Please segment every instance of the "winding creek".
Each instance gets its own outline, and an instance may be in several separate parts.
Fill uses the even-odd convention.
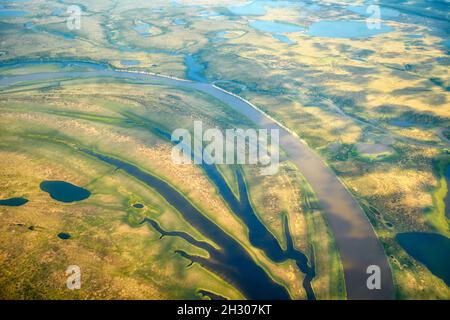
[[[383,249],[370,223],[359,205],[335,174],[309,146],[294,133],[247,101],[208,83],[185,80],[152,74],[110,69],[106,65],[96,70],[73,72],[54,72],[7,76],[0,78],[0,86],[9,86],[23,82],[71,78],[111,77],[153,82],[194,89],[206,93],[229,106],[252,121],[259,127],[265,129],[278,129],[280,134],[280,145],[285,151],[288,157],[300,170],[315,192],[328,223],[333,232],[343,265],[346,285],[347,297],[351,299],[394,299],[394,291],[391,271]],[[89,151],[85,151],[103,161],[121,168],[131,175],[137,176],[146,183],[155,187],[162,195],[170,198],[173,206],[182,212],[186,219],[202,233],[220,246],[219,250],[205,243],[197,241],[185,233],[176,234],[204,248],[210,255],[211,259],[190,256],[184,252],[178,253],[193,261],[222,272],[226,280],[240,288],[248,298],[257,299],[274,298],[285,299],[289,297],[286,289],[272,281],[260,266],[256,265],[240,244],[204,216],[180,194],[166,183],[129,164]],[[299,267],[305,274],[304,286],[309,298],[313,298],[312,289],[309,293],[310,281],[314,275],[314,267],[308,263],[306,256],[293,248],[288,239],[288,249],[284,252],[273,237],[267,236],[267,229],[260,223],[248,202],[247,191],[241,182],[239,188],[244,200],[235,204],[234,212],[246,223],[255,223],[256,227],[249,231],[250,240],[255,247],[262,248],[267,255],[275,261],[283,261],[287,259],[294,259]],[[381,290],[368,290],[366,283],[368,276],[366,269],[373,264],[381,269]],[[231,261],[227,259],[239,259],[239,270],[231,268],[229,263],[219,263]],[[233,197],[225,195],[228,191],[219,187],[222,195],[230,203],[234,202]],[[172,235],[163,230],[159,228],[161,235]]]
[[[214,241],[220,248],[216,248],[209,243],[197,240],[185,232],[163,230],[156,221],[149,219],[143,221],[148,223],[163,236],[176,236],[182,238],[191,244],[208,252],[209,258],[194,256],[180,250],[175,251],[180,255],[203,266],[212,272],[220,274],[222,278],[236,287],[249,299],[289,299],[289,295],[286,289],[272,280],[261,266],[255,263],[253,259],[239,242],[225,232],[200,212],[193,204],[174,188],[164,181],[150,174],[145,172],[133,165],[120,160],[87,150],[79,149],[83,152],[120,169],[158,191],[173,207],[183,214],[183,216],[191,225],[208,238]]]
[[[258,218],[250,202],[248,191],[241,171],[237,170],[236,174],[239,192],[239,201],[215,166],[203,164],[203,167],[208,176],[218,188],[221,195],[228,204],[231,209],[245,224],[248,228],[249,232],[249,240],[253,246],[264,251],[267,256],[273,261],[279,263],[291,259],[295,261],[297,266],[305,275],[303,284],[308,300],[315,300],[315,295],[311,285],[311,281],[315,275],[314,267],[308,265],[308,258],[301,252],[295,249],[293,243],[289,230],[288,221],[286,215],[284,218],[284,227],[288,250],[284,251],[277,240],[273,235]]]

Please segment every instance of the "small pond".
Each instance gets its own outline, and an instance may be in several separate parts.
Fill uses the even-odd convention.
[[[60,233],[56,236],[59,236],[57,237],[63,240],[66,240],[71,238],[71,235],[67,233]]]
[[[27,203],[28,201],[27,199],[19,197],[15,197],[17,198],[12,198],[0,200],[0,205],[5,206],[21,206]]]

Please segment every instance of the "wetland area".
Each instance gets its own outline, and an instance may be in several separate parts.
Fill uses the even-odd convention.
[[[80,7],[81,28],[68,28],[67,2],[61,1],[0,1],[0,226],[0,299],[294,299],[317,300],[356,299],[449,299],[450,205],[450,127],[448,49],[448,5],[438,1],[370,2],[241,0],[205,1],[195,5],[185,1],[85,1]],[[176,164],[172,158],[175,143],[170,134],[179,128],[194,132],[196,120],[213,129],[276,130],[279,134],[280,161],[276,174],[263,176],[260,165]],[[59,280],[69,265],[79,265],[85,274],[82,290],[68,292]],[[367,286],[372,266],[380,267],[379,288]],[[377,9],[382,17],[378,26],[372,28]]]

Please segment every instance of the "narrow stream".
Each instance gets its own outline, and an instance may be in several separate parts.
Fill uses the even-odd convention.
[[[237,288],[249,299],[290,299],[288,292],[284,287],[274,282],[267,274],[264,269],[257,264],[242,246],[242,245],[205,216],[180,193],[166,182],[146,172],[131,164],[85,149],[79,149],[84,153],[120,169],[156,190],[165,200],[182,214],[185,220],[206,237],[215,243],[221,248],[217,249],[208,243],[196,240],[190,235],[184,232],[174,231],[166,231],[160,227],[156,221],[149,219],[143,221],[148,223],[163,236],[178,236],[191,244],[208,252],[209,258],[191,255],[181,250],[175,251],[180,255],[193,262],[198,263],[212,272],[218,274],[225,280]]]
[[[249,240],[253,246],[264,251],[267,256],[273,261],[278,263],[293,259],[298,267],[305,275],[303,286],[306,292],[308,300],[315,300],[314,292],[311,286],[311,281],[315,275],[314,268],[308,265],[308,259],[306,255],[294,248],[291,235],[289,231],[288,220],[286,216],[284,218],[284,231],[288,245],[287,251],[283,250],[275,237],[260,220],[254,210],[251,204],[246,184],[241,171],[237,169],[236,173],[239,190],[239,201],[215,166],[203,164],[202,166],[209,177],[218,188],[221,195],[228,204],[231,209],[244,223],[248,227],[249,233]]]

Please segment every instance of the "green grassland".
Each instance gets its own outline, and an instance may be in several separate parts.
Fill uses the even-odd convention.
[[[433,205],[427,210],[426,214],[429,224],[433,226],[438,231],[443,234],[449,235],[450,233],[448,217],[446,213],[448,210],[445,205],[444,199],[449,191],[450,186],[448,184],[445,177],[445,172],[446,168],[450,165],[450,157],[448,153],[444,155],[435,159],[434,160],[434,164],[435,174],[438,178],[438,183],[433,192]]]

